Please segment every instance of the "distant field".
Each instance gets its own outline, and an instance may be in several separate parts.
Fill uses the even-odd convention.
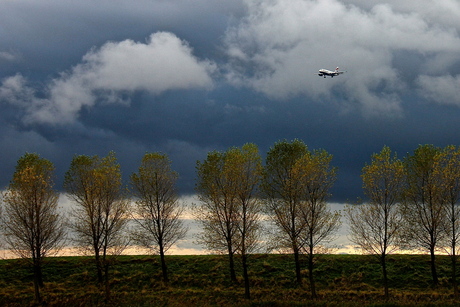
[[[319,297],[318,301],[312,301],[309,296],[308,271],[304,271],[304,286],[298,287],[295,283],[294,269],[291,255],[270,255],[251,255],[250,270],[252,300],[244,300],[243,280],[240,276],[238,284],[232,285],[228,279],[226,257],[211,255],[177,256],[167,256],[171,281],[168,287],[161,282],[161,270],[158,256],[123,256],[118,259],[111,272],[111,301],[105,302],[103,292],[97,285],[91,257],[66,257],[50,258],[44,272],[45,287],[42,293],[48,306],[457,306],[450,283],[450,259],[446,256],[438,256],[438,268],[441,285],[432,289],[428,255],[393,255],[389,257],[389,271],[391,300],[385,304],[380,274],[380,267],[374,257],[363,255],[326,255],[318,257],[315,272]],[[0,265],[0,306],[29,306],[33,304],[33,288],[30,270],[19,260],[1,260]]]

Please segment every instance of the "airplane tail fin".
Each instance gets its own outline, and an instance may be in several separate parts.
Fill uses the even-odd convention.
[[[339,67],[336,67],[335,71],[338,72],[339,71]]]

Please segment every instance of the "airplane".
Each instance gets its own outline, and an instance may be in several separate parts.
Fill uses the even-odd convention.
[[[344,73],[346,71],[339,71],[339,67],[338,67],[334,70],[336,71],[332,71],[325,69],[321,69],[318,71],[318,75],[320,76],[324,76],[325,79],[327,77],[325,76],[330,76],[332,79],[335,76],[337,76]]]

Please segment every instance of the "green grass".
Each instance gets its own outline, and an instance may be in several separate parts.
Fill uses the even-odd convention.
[[[388,264],[391,300],[386,303],[384,299],[381,278],[381,268],[374,257],[362,255],[325,255],[317,257],[315,274],[319,298],[315,301],[310,300],[308,282],[308,271],[303,269],[304,285],[300,287],[296,285],[292,255],[271,255],[254,255],[250,257],[251,301],[244,299],[243,281],[240,276],[237,284],[233,284],[229,281],[227,259],[226,255],[188,256],[167,256],[167,262],[170,275],[170,283],[166,286],[161,280],[161,270],[159,258],[155,256],[122,256],[117,259],[111,271],[111,301],[105,301],[104,291],[97,286],[93,261],[91,257],[69,257],[49,258],[44,270],[45,288],[41,291],[47,306],[246,306],[424,306],[456,306],[450,281],[450,259],[446,256],[436,256],[440,281],[440,286],[433,288],[431,284],[431,275],[428,255],[391,255]],[[33,304],[33,289],[32,276],[26,264],[19,260],[1,260],[0,265],[0,306],[29,306]],[[241,268],[237,266],[238,273],[241,277]],[[305,258],[302,266],[306,267]]]

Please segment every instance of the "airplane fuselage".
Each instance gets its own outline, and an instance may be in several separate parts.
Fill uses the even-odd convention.
[[[339,70],[338,66],[335,71],[333,71],[325,69],[321,69],[318,71],[318,75],[323,77],[326,78],[326,76],[330,76],[331,78],[335,76],[337,76],[344,73],[343,71],[339,71]]]

